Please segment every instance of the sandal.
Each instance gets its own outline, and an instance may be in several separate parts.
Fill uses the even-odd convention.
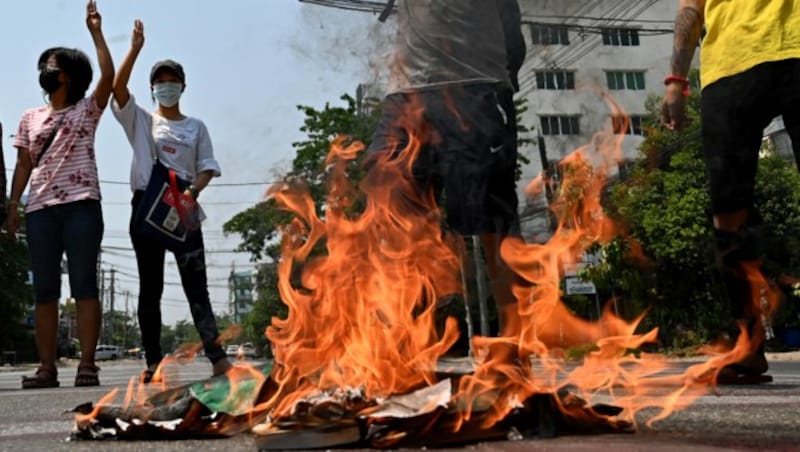
[[[78,365],[75,380],[75,387],[80,387],[99,386],[100,384],[98,376],[98,372],[100,368],[93,364],[82,364],[84,363]]]
[[[61,386],[57,378],[57,369],[50,369],[39,367],[33,376],[22,376],[22,389],[55,388]]]

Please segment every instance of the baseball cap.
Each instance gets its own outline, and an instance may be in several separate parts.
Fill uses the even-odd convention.
[[[155,63],[152,68],[150,74],[150,80],[151,84],[152,84],[158,71],[164,69],[168,69],[179,77],[181,81],[185,83],[185,74],[182,65],[170,59],[166,59]]]

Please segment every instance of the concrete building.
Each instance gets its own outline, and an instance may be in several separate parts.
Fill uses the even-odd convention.
[[[668,74],[673,40],[672,28],[678,2],[673,0],[598,0],[568,1],[554,0],[520,0],[523,17],[523,30],[528,46],[528,56],[521,72],[521,90],[518,97],[526,99],[529,109],[521,120],[535,135],[543,135],[546,148],[546,157],[551,162],[558,161],[576,149],[591,142],[592,137],[597,131],[614,127],[627,136],[623,143],[623,158],[633,159],[643,139],[641,125],[647,99],[651,94],[660,95],[663,91],[663,77]],[[523,181],[531,179],[542,172],[542,164],[539,154],[528,149],[527,153],[533,162],[523,171]],[[607,97],[611,97],[631,118],[626,129],[622,129],[623,122],[612,116]]]
[[[772,121],[764,131],[764,141],[769,144],[769,149],[776,154],[781,157],[791,161],[795,161],[791,140],[783,122],[783,117],[779,116]]]
[[[229,311],[233,318],[233,322],[238,324],[242,322],[247,315],[252,311],[255,300],[254,291],[254,279],[255,273],[252,271],[245,271],[237,272],[233,268],[228,279],[228,283],[230,295],[229,302]]]

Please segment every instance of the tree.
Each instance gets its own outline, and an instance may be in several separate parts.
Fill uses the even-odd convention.
[[[236,233],[243,237],[238,249],[250,252],[254,261],[267,258],[274,262],[258,266],[255,306],[244,322],[245,334],[261,351],[267,346],[264,330],[274,316],[285,317],[287,309],[280,299],[277,289],[277,267],[274,263],[279,259],[279,246],[277,240],[280,228],[290,223],[292,215],[278,208],[273,199],[268,200],[237,214],[222,227],[226,234]],[[296,152],[291,169],[283,178],[285,183],[306,183],[315,202],[318,213],[322,215],[327,179],[325,159],[329,151],[331,141],[338,135],[347,135],[368,145],[378,120],[378,111],[359,112],[355,99],[345,94],[341,99],[345,102],[345,106],[331,106],[328,102],[321,111],[309,106],[297,106],[306,115],[301,130],[307,134],[307,139],[292,144]],[[359,161],[353,164],[352,172],[359,178]]]
[[[185,320],[179,320],[174,324],[175,348],[179,347],[185,344],[198,343],[202,342],[195,326],[192,322]]]
[[[161,335],[160,342],[161,350],[165,352],[174,350],[180,345],[177,341],[175,329],[171,326],[162,324],[161,331]]]
[[[359,112],[355,99],[348,95],[342,95],[345,106],[332,106],[327,102],[322,110],[307,106],[296,107],[306,115],[300,131],[307,133],[307,139],[291,144],[296,151],[291,170],[282,178],[285,183],[306,183],[319,212],[321,214],[327,180],[325,168],[325,159],[329,151],[331,140],[338,135],[347,135],[368,145],[376,126],[378,117],[377,111],[365,114]],[[291,215],[279,209],[273,200],[269,199],[236,215],[223,225],[223,229],[226,234],[236,233],[243,237],[238,249],[250,252],[254,261],[269,257],[276,261],[278,257],[278,247],[275,241],[281,226],[288,224],[293,219]]]
[[[293,144],[296,154],[291,170],[282,178],[285,184],[304,184],[314,200],[318,215],[324,219],[324,202],[327,192],[328,175],[325,161],[330,149],[331,141],[338,136],[347,136],[350,140],[359,141],[368,147],[376,128],[380,115],[379,108],[360,110],[352,97],[344,95],[340,98],[346,103],[342,106],[331,106],[327,102],[322,110],[307,106],[297,106],[306,115],[301,130],[308,138]],[[279,247],[277,240],[280,229],[291,222],[292,216],[278,208],[273,200],[269,199],[236,215],[223,226],[227,234],[236,233],[243,237],[238,249],[250,252],[254,261],[269,258],[271,262],[260,266],[257,273],[256,301],[254,309],[244,321],[245,333],[260,348],[267,346],[264,331],[274,317],[284,318],[288,310],[281,300],[277,290],[278,279],[276,262],[279,258]],[[355,187],[364,173],[362,166],[363,154],[348,165],[348,175]],[[526,126],[518,122],[518,130],[521,148],[531,143]],[[527,109],[525,100],[515,102],[518,120]],[[453,303],[451,307],[458,318],[463,317],[463,306]],[[528,163],[528,158],[520,151],[518,159],[518,167]],[[350,211],[358,212],[361,205],[356,199]],[[318,247],[317,252],[324,252],[323,247]],[[517,180],[521,173],[518,168]]]
[[[679,132],[666,131],[657,124],[658,98],[648,100],[647,138],[641,147],[637,168],[622,181],[614,185],[605,205],[607,212],[626,227],[633,241],[621,238],[599,248],[604,260],[585,274],[607,293],[620,296],[626,311],[634,315],[646,309],[651,310],[644,322],[644,328],[659,327],[662,339],[669,345],[680,346],[708,339],[728,326],[731,321],[715,267],[708,187],[700,140],[699,97],[696,93],[689,100],[688,114],[692,121],[688,128]],[[767,238],[766,256],[773,274],[797,271],[800,255],[796,245],[800,237],[800,177],[791,163],[775,157],[760,160],[756,191],[756,205],[764,219]]]

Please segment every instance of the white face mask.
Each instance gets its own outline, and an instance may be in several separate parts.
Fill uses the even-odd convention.
[[[183,87],[182,83],[172,82],[162,82],[164,83],[159,83],[153,86],[153,95],[158,103],[165,107],[173,107],[178,103],[182,93]]]

